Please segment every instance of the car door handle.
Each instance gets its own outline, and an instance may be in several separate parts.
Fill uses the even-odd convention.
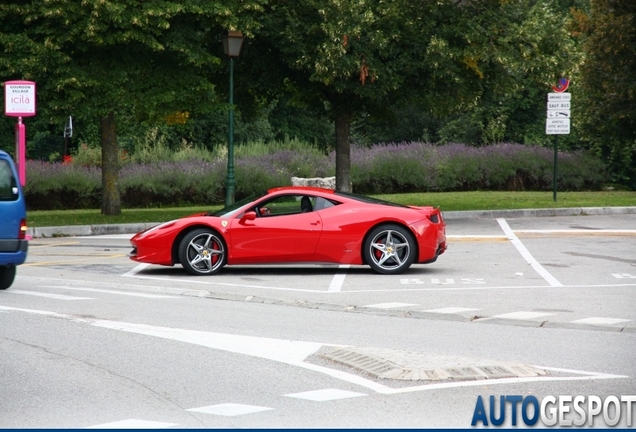
[[[310,225],[315,226],[320,225],[320,220],[319,220],[315,222],[311,222]]]

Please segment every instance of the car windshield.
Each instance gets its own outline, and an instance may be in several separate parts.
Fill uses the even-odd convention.
[[[236,202],[217,211],[206,214],[209,216],[230,216],[234,214],[238,210],[245,205],[258,199],[266,195],[268,191],[263,191],[263,192],[255,194]]]
[[[398,207],[408,207],[403,205],[383,200],[362,195],[346,192],[335,192],[335,195],[345,196],[345,197],[349,198],[366,203],[385,205],[393,206]]]

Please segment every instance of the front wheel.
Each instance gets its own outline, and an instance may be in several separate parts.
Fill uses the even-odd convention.
[[[398,274],[408,269],[415,260],[416,248],[415,240],[412,233],[405,228],[398,225],[388,224],[374,228],[368,235],[364,245],[364,249],[365,259],[372,269],[381,274]]]
[[[10,267],[0,267],[0,290],[4,290],[10,287],[14,280],[16,273],[16,269],[15,265]]]
[[[182,265],[187,272],[194,275],[209,275],[217,273],[225,264],[227,256],[227,251],[224,240],[214,231],[207,229],[198,229],[189,233],[184,237],[179,245],[179,258]]]

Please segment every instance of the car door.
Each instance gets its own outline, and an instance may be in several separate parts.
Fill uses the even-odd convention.
[[[294,195],[282,195],[263,203],[251,210],[257,212],[257,217],[252,220],[243,220],[236,218],[232,220],[230,232],[229,264],[252,263],[291,262],[299,262],[308,261],[312,259],[322,231],[322,223],[319,214],[313,211],[302,212],[301,207],[302,196]]]

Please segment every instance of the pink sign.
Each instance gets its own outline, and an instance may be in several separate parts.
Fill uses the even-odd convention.
[[[35,82],[27,81],[8,81],[4,83],[5,97],[5,116],[22,117],[34,116],[36,113],[36,87]]]

